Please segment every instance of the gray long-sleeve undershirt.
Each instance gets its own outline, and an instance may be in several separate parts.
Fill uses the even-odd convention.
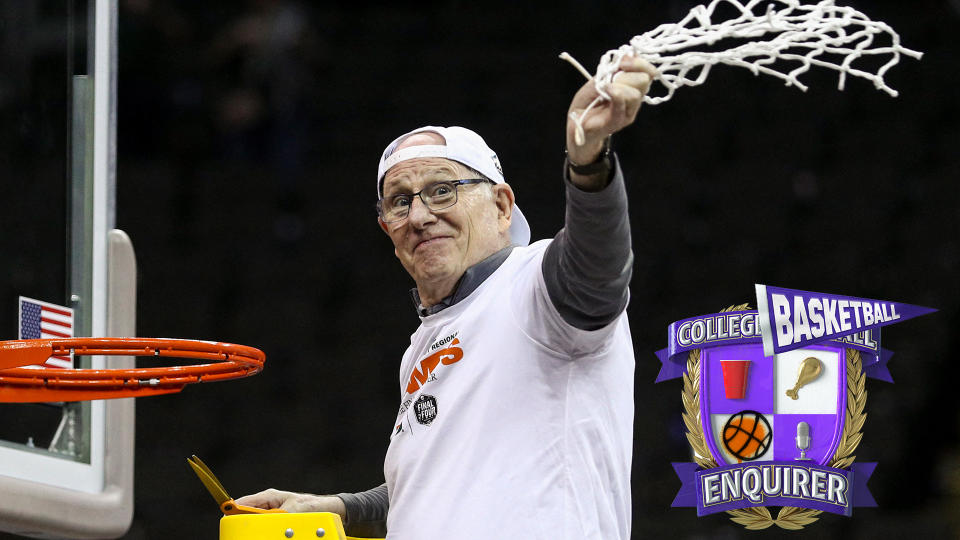
[[[384,537],[386,533],[386,519],[389,502],[387,484],[384,483],[374,488],[360,493],[342,493],[337,495],[344,503],[346,510],[346,517],[344,525],[346,532],[349,536],[362,537]]]
[[[609,182],[603,189],[593,192],[583,191],[570,182],[567,176],[568,168],[564,167],[566,194],[565,227],[559,231],[544,253],[542,269],[549,297],[563,319],[572,326],[586,330],[596,330],[612,322],[625,308],[629,298],[628,287],[632,275],[633,257],[631,246],[631,236],[624,179],[617,159],[612,155],[612,174]]]
[[[542,268],[548,294],[562,318],[570,325],[585,330],[599,329],[616,319],[626,306],[633,260],[626,194],[623,176],[615,156],[611,156],[612,166],[609,183],[603,189],[593,192],[583,191],[570,182],[565,163],[566,208],[565,225],[544,252]],[[364,492],[339,494],[346,508],[347,518],[344,526],[350,536],[384,536],[389,500],[387,487],[386,483]],[[421,315],[436,313],[467,296],[505,261],[512,246],[494,254],[469,269],[452,295],[431,308],[422,308],[415,290],[414,300]]]

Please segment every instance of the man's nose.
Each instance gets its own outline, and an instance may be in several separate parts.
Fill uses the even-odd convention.
[[[408,215],[408,219],[410,224],[418,228],[430,223],[436,221],[436,216],[426,205],[423,201],[420,196],[415,196],[411,202]]]

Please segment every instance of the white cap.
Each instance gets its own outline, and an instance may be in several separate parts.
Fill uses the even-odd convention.
[[[379,162],[377,184],[377,198],[382,198],[382,181],[388,170],[396,164],[410,159],[432,157],[444,158],[458,162],[472,168],[497,184],[505,183],[501,165],[496,154],[476,132],[459,126],[444,127],[426,126],[412,131],[397,138],[386,147]],[[528,245],[530,240],[530,228],[520,209],[514,203],[510,229],[511,242],[523,246]],[[435,132],[445,140],[446,145],[424,145],[410,146],[397,151],[396,147],[407,137],[420,132]]]

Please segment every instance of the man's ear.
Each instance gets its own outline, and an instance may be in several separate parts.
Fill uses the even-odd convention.
[[[512,214],[515,198],[511,187],[507,184],[497,184],[493,186],[494,188],[494,202],[498,211],[498,228],[501,233],[506,233],[509,229],[511,222]]]

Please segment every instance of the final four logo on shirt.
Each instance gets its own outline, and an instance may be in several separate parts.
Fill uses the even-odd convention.
[[[886,366],[892,353],[880,348],[880,328],[937,310],[906,304],[756,285],[758,311],[744,304],[727,308],[718,313],[688,318],[669,325],[669,347],[656,353],[663,365],[656,382],[683,377],[683,418],[696,463],[673,463],[683,484],[672,506],[697,506],[698,517],[726,510],[732,520],[750,529],[762,529],[774,525],[787,529],[800,529],[815,521],[823,511],[850,516],[854,506],[877,506],[865,485],[877,463],[854,463],[854,453],[862,437],[866,400],[865,377],[893,381]],[[781,506],[776,519],[767,506]]]
[[[421,395],[414,404],[414,410],[417,420],[420,424],[427,425],[433,422],[437,415],[437,401],[435,397],[430,395]]]

